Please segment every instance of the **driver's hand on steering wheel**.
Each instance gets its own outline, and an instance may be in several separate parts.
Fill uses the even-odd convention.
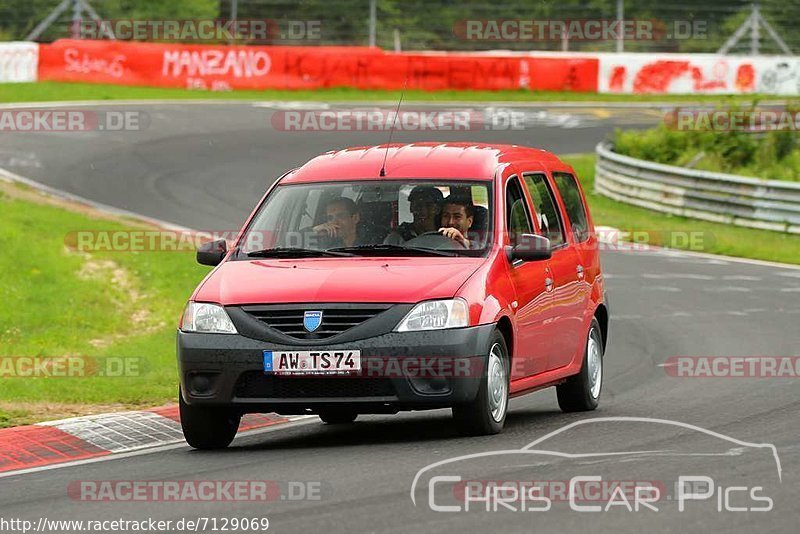
[[[456,241],[466,248],[469,248],[470,244],[469,240],[457,229],[450,227],[445,228],[440,228],[438,232],[444,236]]]

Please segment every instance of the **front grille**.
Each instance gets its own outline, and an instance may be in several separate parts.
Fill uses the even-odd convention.
[[[396,393],[391,381],[385,378],[368,378],[343,376],[309,377],[266,375],[259,371],[250,371],[242,374],[236,386],[236,396],[240,398],[330,398],[359,397],[395,397]]]
[[[340,334],[369,320],[388,309],[390,305],[380,305],[337,307],[325,307],[310,305],[300,307],[244,306],[243,310],[266,325],[286,335],[299,339],[311,340],[316,339],[325,339]],[[321,310],[323,313],[321,325],[313,332],[308,332],[304,326],[304,312],[312,310]]]

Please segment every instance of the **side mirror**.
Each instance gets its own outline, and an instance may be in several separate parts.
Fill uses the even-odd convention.
[[[224,239],[205,243],[198,247],[196,255],[197,262],[202,265],[215,266],[219,264],[225,256],[227,252],[227,244]]]
[[[517,245],[510,249],[509,256],[510,261],[520,260],[525,261],[533,261],[546,260],[551,258],[552,252],[550,240],[542,236],[533,234],[520,234],[517,238]]]

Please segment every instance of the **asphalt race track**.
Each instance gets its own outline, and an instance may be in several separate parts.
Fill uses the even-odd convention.
[[[605,383],[600,409],[588,414],[561,414],[552,389],[512,400],[505,432],[494,437],[466,438],[454,433],[448,410],[361,418],[353,426],[331,427],[311,419],[238,438],[226,452],[196,452],[185,446],[165,447],[129,457],[8,477],[0,480],[0,515],[22,518],[176,520],[203,517],[268,517],[273,532],[611,532],[797,532],[800,458],[798,415],[800,396],[797,378],[679,378],[669,375],[668,358],[678,356],[800,356],[800,270],[663,251],[604,251],[612,318],[610,346],[605,359]],[[334,148],[386,141],[374,133],[281,132],[270,127],[271,106],[182,104],[108,107],[146,110],[150,125],[138,132],[0,134],[0,168],[95,201],[197,229],[235,230],[274,178],[316,154]],[[599,512],[573,510],[565,499],[552,495],[550,509],[521,511],[501,505],[487,511],[485,502],[473,502],[468,512],[432,511],[430,503],[454,503],[448,485],[429,485],[433,474],[488,481],[537,480],[556,486],[576,476],[601,476],[604,481],[651,481],[664,490],[656,511],[643,506],[638,512],[621,505]],[[308,482],[319,491],[311,498],[287,498],[268,503],[236,502],[83,502],[67,492],[71,483],[83,480],[166,480],[262,480]],[[396,141],[440,139],[509,142],[538,146],[563,154],[589,151],[616,126],[647,125],[659,120],[657,111],[530,108],[531,121],[524,130],[482,131],[430,135],[400,132]],[[708,499],[688,501],[680,511],[673,484],[680,476],[713,477]],[[535,449],[563,452],[561,456],[512,453],[566,425],[595,418],[624,418],[581,424],[540,442]],[[502,450],[508,453],[440,465],[421,474],[412,493],[416,474],[431,464],[466,455]],[[753,511],[765,504],[751,495],[768,495],[774,503],[771,511]],[[608,499],[589,497],[577,505],[606,505]],[[752,444],[774,444],[778,458],[767,448]],[[660,419],[696,426],[692,428],[649,419]]]

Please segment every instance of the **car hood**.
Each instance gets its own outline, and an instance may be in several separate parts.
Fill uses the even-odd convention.
[[[348,258],[323,258],[282,260],[266,259],[239,261],[228,261],[219,266],[198,289],[193,297],[195,301],[215,302],[225,305],[236,305],[262,303],[352,302],[412,303],[428,299],[453,297],[461,286],[486,259],[466,257],[440,258],[423,257],[381,258],[352,257]]]

